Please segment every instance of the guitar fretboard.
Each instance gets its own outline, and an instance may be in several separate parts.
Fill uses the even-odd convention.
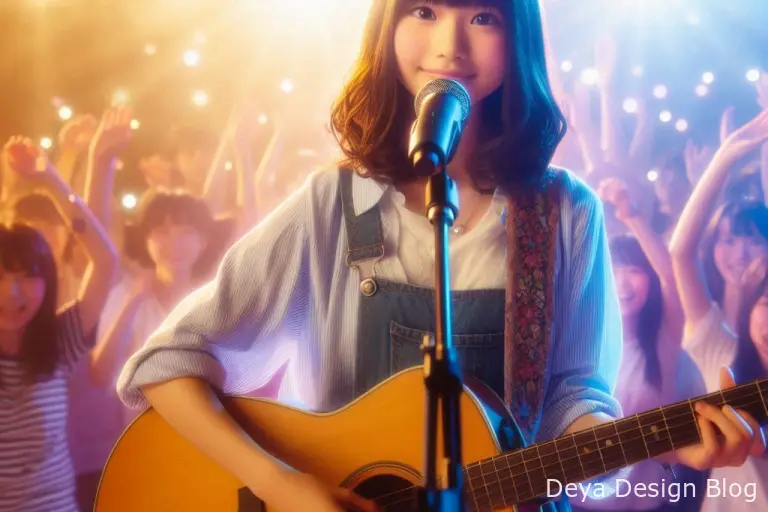
[[[546,496],[548,479],[556,480],[563,485],[585,481],[653,457],[700,442],[700,434],[694,406],[700,400],[718,406],[729,405],[735,409],[747,412],[763,425],[768,419],[768,379],[762,379],[754,382],[618,420],[523,449],[503,454],[468,465],[465,470],[465,486],[469,511],[487,511],[532,501]]]

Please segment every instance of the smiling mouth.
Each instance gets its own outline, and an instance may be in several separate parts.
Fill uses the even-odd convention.
[[[425,69],[421,69],[421,71],[427,74],[437,76],[443,78],[458,80],[468,80],[474,78],[475,74],[451,71],[429,70]]]

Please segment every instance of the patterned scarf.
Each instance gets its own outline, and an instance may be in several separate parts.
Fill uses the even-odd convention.
[[[506,290],[505,317],[505,402],[520,428],[527,444],[532,443],[541,418],[545,376],[550,342],[550,328],[553,315],[553,300],[555,253],[559,221],[561,180],[557,172],[549,169],[539,190],[534,193],[520,194],[508,200],[505,221],[508,245],[507,258],[508,276]]]

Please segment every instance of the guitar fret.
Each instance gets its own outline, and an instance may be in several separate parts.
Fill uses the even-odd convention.
[[[468,466],[465,471],[473,509],[484,512],[493,509],[521,504],[546,495],[547,479],[554,478],[565,484],[579,482],[700,441],[701,435],[693,400],[706,402],[717,406],[728,405],[748,412],[763,421],[768,415],[768,404],[764,398],[768,392],[768,378],[756,382],[670,405],[558,438],[548,442],[496,456]]]

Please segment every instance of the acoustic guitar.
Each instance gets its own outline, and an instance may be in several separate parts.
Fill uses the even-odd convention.
[[[524,448],[516,424],[506,413],[502,401],[485,386],[473,382],[466,385],[461,400],[462,455],[465,463],[464,489],[468,511],[537,510],[547,497],[549,479],[563,484],[581,482],[701,440],[693,406],[698,399],[747,411],[763,424],[768,416],[768,378],[733,388],[650,411]],[[353,489],[361,495],[374,500],[386,511],[417,511],[417,491],[424,462],[425,403],[422,368],[416,367],[395,375],[345,407],[332,413],[311,413],[266,400],[249,398],[222,397],[223,405],[258,445],[290,466],[330,484]],[[151,408],[138,417],[124,432],[112,452],[102,476],[94,511],[98,512],[280,512],[268,507],[233,477],[179,435]]]

